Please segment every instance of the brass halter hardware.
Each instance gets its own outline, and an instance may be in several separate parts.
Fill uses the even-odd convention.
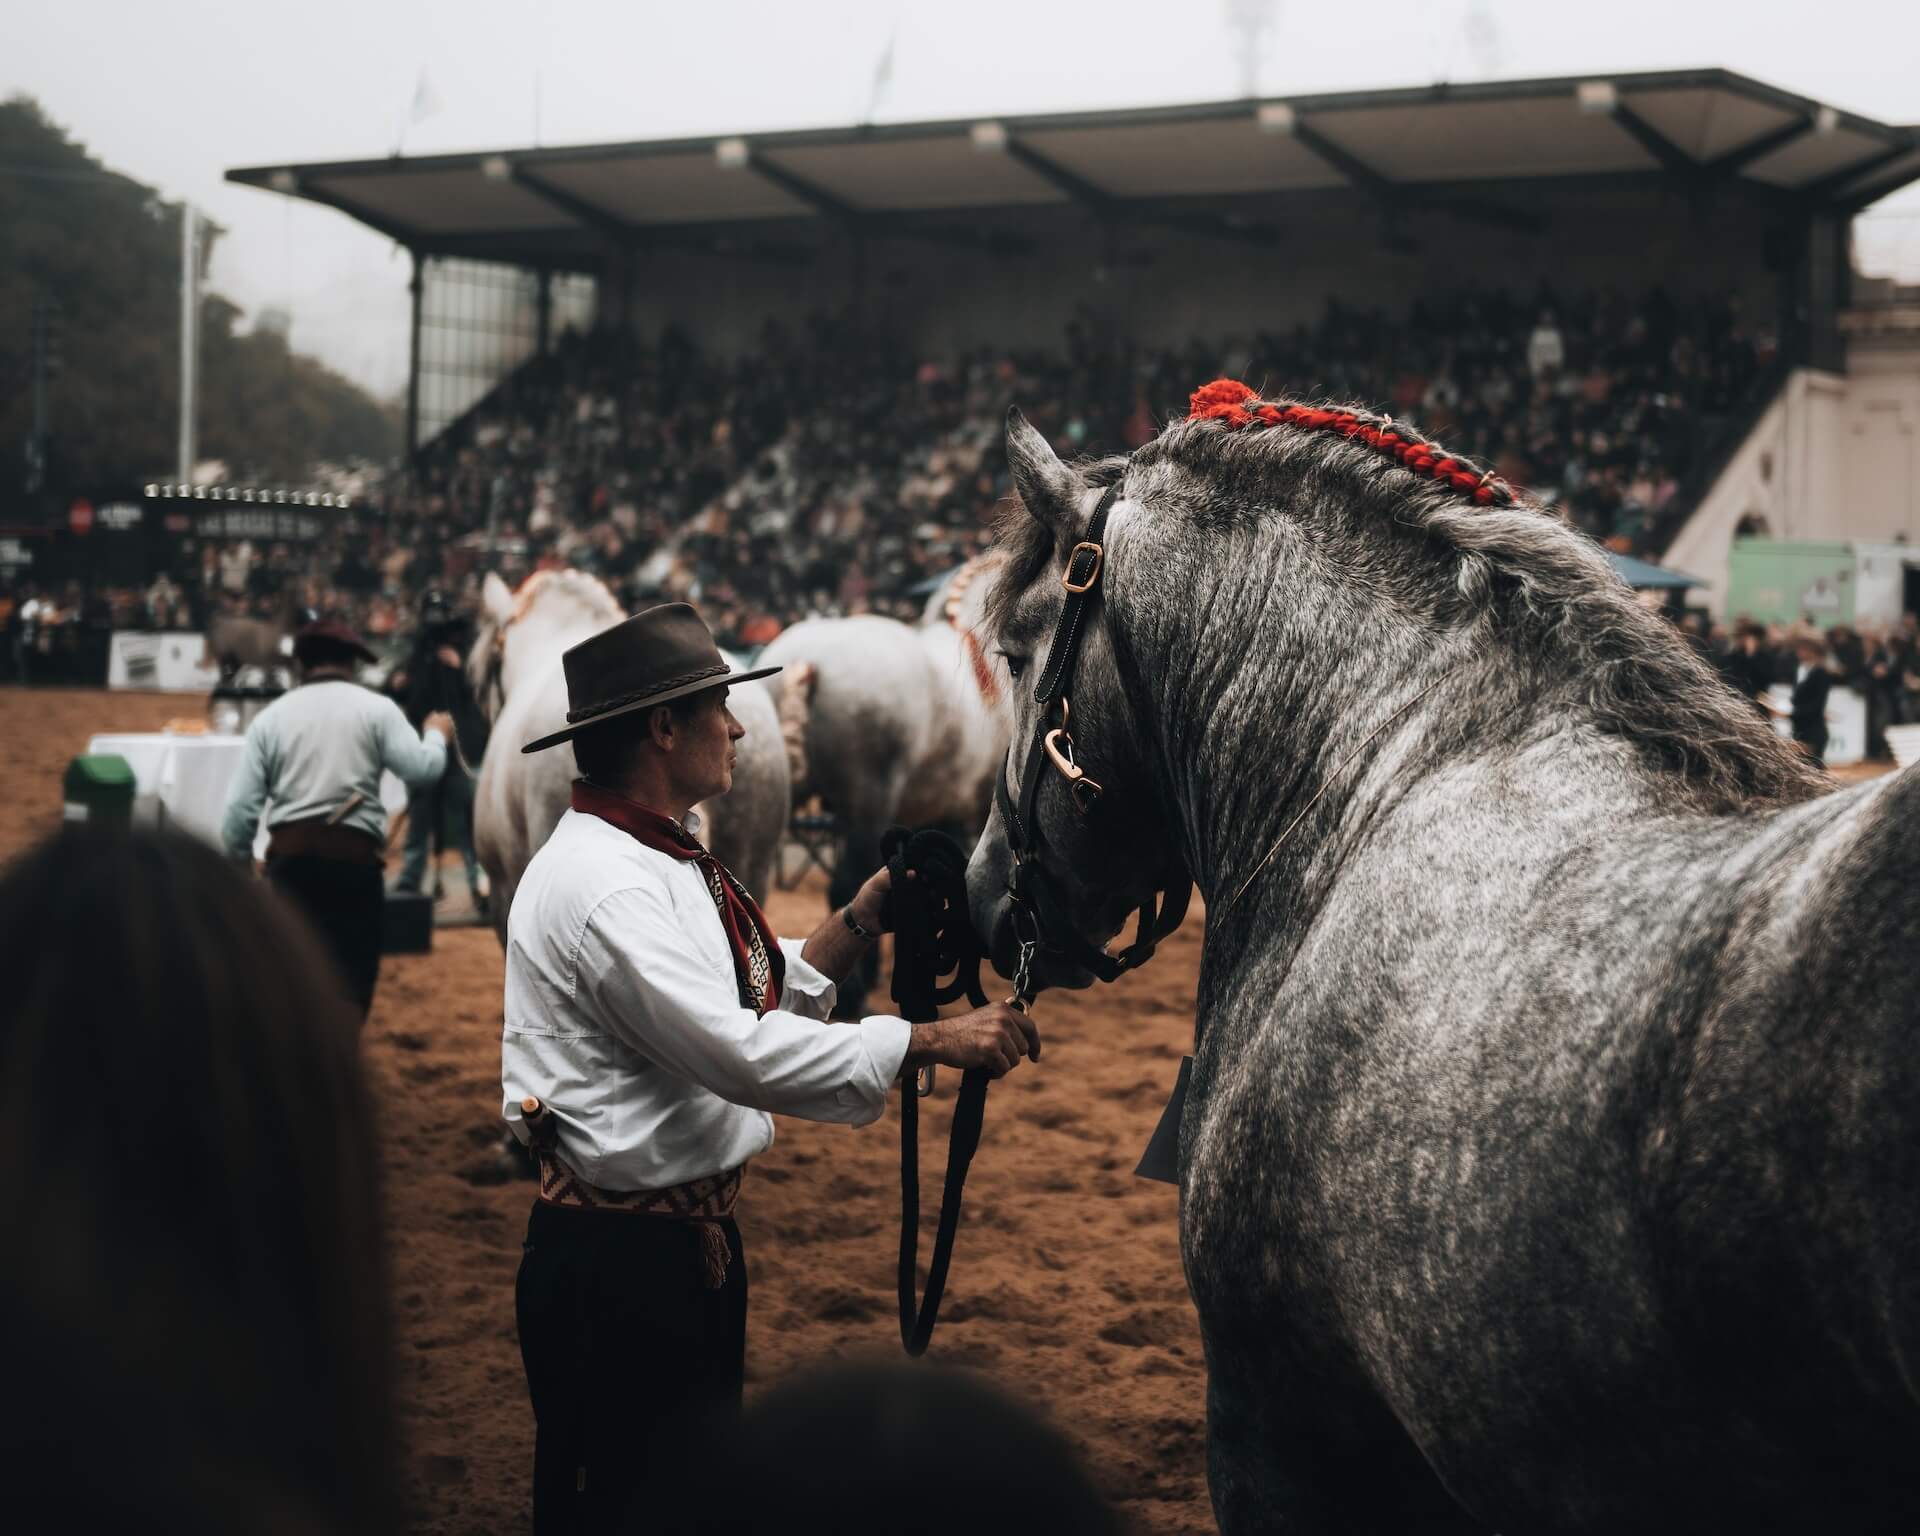
[[[1088,776],[1075,760],[1073,741],[1068,729],[1070,714],[1070,702],[1064,694],[1061,698],[1061,725],[1045,733],[1044,749],[1052,765],[1066,780],[1076,807],[1082,814],[1087,814],[1097,805],[1104,791],[1100,784]]]

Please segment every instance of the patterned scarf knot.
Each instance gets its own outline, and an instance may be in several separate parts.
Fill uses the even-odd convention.
[[[698,864],[732,950],[742,1005],[760,1014],[778,1006],[784,984],[784,956],[761,909],[747,890],[713,855],[676,820],[585,780],[574,781],[571,808],[597,817],[622,830],[646,846],[679,860]]]

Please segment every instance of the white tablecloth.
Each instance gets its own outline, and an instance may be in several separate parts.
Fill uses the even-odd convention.
[[[163,733],[96,734],[87,745],[88,754],[116,754],[128,760],[136,780],[135,820],[172,826],[219,846],[222,820],[228,792],[242,761],[244,738],[231,735],[174,735]],[[390,816],[408,803],[404,784],[388,772],[382,778],[381,799]],[[256,836],[255,854],[264,853],[265,831]]]

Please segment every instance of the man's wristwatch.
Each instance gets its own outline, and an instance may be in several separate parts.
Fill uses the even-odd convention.
[[[869,930],[860,925],[853,915],[850,904],[842,908],[843,921],[848,930],[861,939],[870,942],[877,940],[881,934]]]

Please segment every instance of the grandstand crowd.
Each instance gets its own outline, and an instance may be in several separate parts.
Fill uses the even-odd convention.
[[[220,613],[282,618],[304,607],[341,615],[376,643],[398,643],[424,590],[469,594],[488,568],[514,579],[539,568],[578,567],[602,577],[629,608],[673,597],[697,602],[723,644],[751,650],[800,617],[872,611],[911,617],[938,576],[985,546],[992,512],[1008,492],[1001,421],[1014,402],[1067,454],[1121,452],[1143,444],[1205,378],[1238,376],[1277,396],[1369,402],[1478,460],[1591,534],[1624,551],[1658,549],[1758,392],[1774,360],[1774,339],[1743,317],[1737,300],[1679,303],[1662,291],[1563,295],[1544,289],[1529,298],[1471,292],[1420,299],[1398,317],[1333,301],[1316,323],[1230,345],[1156,350],[1105,337],[1091,314],[1072,322],[1057,350],[984,351],[932,362],[846,317],[817,316],[797,332],[769,322],[752,352],[729,360],[704,351],[675,329],[649,344],[626,332],[571,333],[509,378],[442,436],[372,510],[343,514],[321,544],[200,543],[143,587],[0,582],[6,666],[15,676],[58,677],[83,630],[202,629]],[[1829,664],[1893,722],[1920,720],[1912,635],[1833,632]],[[1777,627],[1762,640],[1778,676],[1791,678],[1794,635]],[[1734,633],[1699,634],[1699,643],[1719,664],[1741,648]]]

